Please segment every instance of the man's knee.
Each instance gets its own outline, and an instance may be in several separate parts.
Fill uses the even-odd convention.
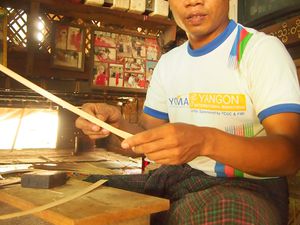
[[[277,225],[281,225],[280,218],[276,209],[266,200],[259,195],[249,191],[237,188],[225,187],[214,187],[209,189],[193,193],[188,194],[183,198],[173,203],[169,212],[169,220],[168,224],[170,225],[207,224],[215,225],[220,224],[240,224],[238,225],[247,224],[260,225],[264,224]]]

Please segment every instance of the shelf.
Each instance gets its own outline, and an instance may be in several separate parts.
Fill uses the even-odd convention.
[[[81,4],[73,4],[65,0],[21,0],[1,0],[0,6],[25,9],[29,11],[32,4],[38,4],[41,11],[74,18],[80,18],[86,20],[96,20],[101,22],[103,26],[110,27],[108,26],[130,29],[135,29],[141,27],[150,31],[157,33],[160,31],[167,33],[168,36],[165,41],[166,43],[175,40],[176,34],[176,23],[172,20],[168,18],[160,17],[155,17],[116,10],[111,9],[107,7],[98,7]]]
[[[80,4],[73,4],[66,0],[0,0],[0,6],[2,7],[23,10],[20,12],[16,12],[16,16],[26,14],[26,22],[27,28],[26,41],[26,47],[20,52],[11,48],[8,57],[9,67],[23,76],[33,79],[44,79],[43,82],[51,83],[52,79],[76,81],[84,81],[86,86],[90,86],[90,77],[92,69],[91,58],[90,54],[86,54],[85,67],[84,72],[58,69],[51,66],[51,56],[48,51],[44,51],[51,45],[50,43],[53,38],[51,33],[52,29],[51,25],[54,21],[51,14],[63,16],[62,23],[78,23],[92,33],[94,26],[94,20],[101,25],[99,30],[107,30],[107,32],[112,32],[126,34],[134,36],[140,35],[144,38],[152,37],[157,37],[162,49],[170,43],[174,42],[176,38],[176,23],[172,19],[160,17],[154,17],[116,10],[111,9],[107,7],[99,7]],[[109,87],[90,90],[88,92],[105,93],[123,93],[126,95],[133,93],[144,96],[147,89],[113,87]],[[41,16],[43,18],[48,16],[52,19],[47,18],[45,22],[50,31],[41,45],[38,42],[35,35],[38,31],[36,26],[37,18]],[[5,87],[15,84],[5,78]],[[142,32],[137,32],[138,27],[142,27]],[[90,45],[92,41],[87,39]],[[63,90],[65,85],[61,85]],[[12,12],[11,17],[15,16]]]

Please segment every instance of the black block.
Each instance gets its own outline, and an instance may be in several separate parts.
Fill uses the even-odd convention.
[[[35,188],[42,188],[46,189],[51,188],[65,184],[67,180],[67,176],[66,172],[58,171],[36,171],[34,172],[26,173],[21,176],[21,185],[22,187]]]

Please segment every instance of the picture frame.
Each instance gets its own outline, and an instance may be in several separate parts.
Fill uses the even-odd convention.
[[[97,28],[93,28],[91,31],[91,49],[90,66],[91,64],[90,79],[91,89],[112,90],[118,91],[145,92],[149,85],[149,82],[151,78],[152,72],[158,60],[160,53],[160,49],[156,37],[137,35],[125,32],[118,32],[113,30]],[[153,51],[147,52],[148,48]],[[151,57],[151,62],[147,59]]]
[[[124,68],[124,65],[122,64],[110,64],[109,67],[109,86],[114,87],[123,87]]]
[[[7,11],[3,8],[0,7],[0,64],[7,66]]]
[[[258,26],[262,26],[262,24],[269,24],[271,21],[286,17],[292,13],[296,12],[300,10],[300,4],[299,0],[254,0],[250,1],[246,0],[239,0],[238,5],[238,21],[246,26],[254,27]]]
[[[52,44],[51,59],[51,64],[52,68],[65,69],[70,70],[79,71],[83,72],[85,63],[85,29],[82,27],[77,25],[73,25],[58,23],[54,23],[53,26]]]

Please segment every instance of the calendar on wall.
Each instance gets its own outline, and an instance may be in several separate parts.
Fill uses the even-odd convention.
[[[161,50],[156,38],[157,37],[145,37],[119,33],[109,32],[101,30],[93,30],[92,47],[92,68],[90,82],[93,89],[114,88],[116,87],[125,89],[147,89],[151,79],[153,71],[161,54]]]

